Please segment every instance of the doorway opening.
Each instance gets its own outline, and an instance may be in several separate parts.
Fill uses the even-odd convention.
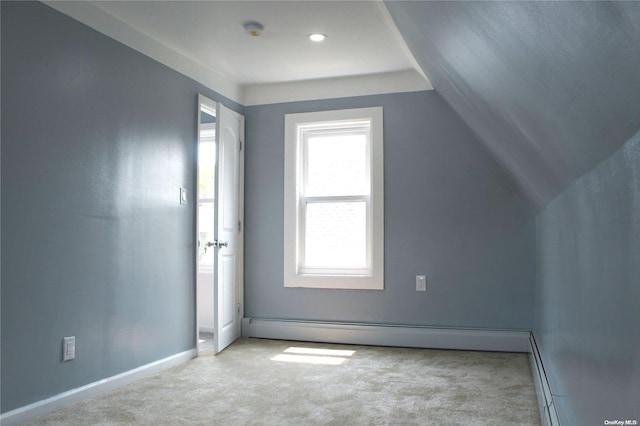
[[[214,240],[214,226],[216,169],[216,109],[214,104],[200,102],[200,118],[198,146],[198,177],[197,200],[198,233],[197,238],[198,247],[197,260],[197,310],[198,332],[198,353],[213,349],[214,323],[214,248],[207,243]]]
[[[244,117],[219,103],[200,95],[198,100],[197,201],[196,236],[197,240],[196,291],[197,312],[196,319],[196,331],[198,352],[210,350],[217,354],[241,336],[240,328],[243,315],[243,266],[244,158],[243,144],[244,134]]]

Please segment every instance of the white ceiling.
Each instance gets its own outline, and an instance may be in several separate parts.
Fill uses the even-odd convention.
[[[125,44],[193,78],[236,101],[243,102],[248,88],[261,93],[252,98],[272,97],[276,86],[296,82],[315,82],[328,79],[340,79],[341,87],[357,87],[356,76],[365,78],[363,85],[372,86],[344,96],[393,91],[394,85],[401,91],[431,89],[431,85],[415,62],[382,2],[374,0],[362,1],[299,0],[295,1],[245,1],[239,0],[217,1],[45,1],[47,4]],[[265,26],[261,37],[251,37],[244,32],[242,24],[254,20]],[[306,35],[319,31],[329,37],[322,43],[311,42]],[[289,87],[288,93],[296,92]]]
[[[413,65],[394,28],[386,18],[384,5],[376,1],[95,1],[98,7],[170,48],[241,85],[292,81],[393,72],[412,69]],[[258,21],[266,27],[261,37],[251,37],[244,33],[243,24],[249,21]],[[311,42],[306,36],[314,32],[324,33],[329,37],[322,43]]]

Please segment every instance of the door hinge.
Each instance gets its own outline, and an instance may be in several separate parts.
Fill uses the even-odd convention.
[[[238,232],[241,232],[242,230],[242,225],[241,221],[238,221]]]
[[[239,151],[242,151],[242,147],[243,143],[242,141],[239,141]]]

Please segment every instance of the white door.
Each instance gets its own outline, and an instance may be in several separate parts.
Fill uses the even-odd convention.
[[[217,144],[216,190],[215,197],[216,203],[214,219],[214,301],[214,351],[218,353],[240,337],[241,303],[241,277],[239,263],[242,250],[239,236],[240,224],[241,158],[240,154],[241,144],[240,140],[243,124],[243,117],[218,103],[217,108],[216,134]]]

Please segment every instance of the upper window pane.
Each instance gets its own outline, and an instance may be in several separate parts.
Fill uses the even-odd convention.
[[[348,133],[321,135],[310,135],[306,138],[305,143],[307,162],[305,196],[313,196],[367,195],[369,191],[369,184],[367,163],[368,159],[367,150],[368,138],[366,132]]]
[[[198,149],[199,150],[198,157],[198,186],[199,184],[198,195],[200,199],[213,199],[215,195],[215,174],[216,152],[216,143],[204,143],[200,142]]]

